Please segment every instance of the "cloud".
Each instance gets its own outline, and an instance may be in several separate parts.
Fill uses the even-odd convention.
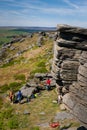
[[[0,1],[4,1],[3,4],[0,4],[0,25],[7,25],[5,24],[13,26],[15,25],[18,26],[20,25],[21,26],[27,25],[25,26],[55,26],[59,23],[62,23],[76,25],[87,26],[86,22],[84,21],[87,21],[87,6],[84,4],[85,0],[83,0],[82,5],[81,4],[79,0],[79,2],[75,1],[75,4],[73,3],[69,0],[61,0],[64,2],[62,6],[58,5],[58,7],[56,6],[58,3],[55,5],[50,5],[50,3],[42,1],[43,0],[18,0],[0,0]],[[70,6],[65,6],[65,3],[69,5]],[[6,1],[8,2],[5,2]]]
[[[26,15],[25,16],[29,14],[34,15],[42,15],[40,14],[45,15],[49,15],[47,14],[52,15],[59,15],[63,16],[66,15],[64,16],[76,15],[80,14],[81,15],[85,15],[87,11],[87,7],[85,6],[77,6],[77,5],[72,3],[68,0],[62,0],[65,2],[69,5],[75,8],[76,9],[65,7],[66,6],[58,7],[59,8],[52,6],[54,7],[50,7],[48,3],[47,4],[44,2],[38,0],[35,2],[39,4],[35,4],[34,2],[36,1],[30,1],[32,0],[28,1],[26,0],[26,2],[22,1],[21,2],[12,0],[3,0],[6,1],[13,1],[15,2],[7,3],[6,2],[7,6],[10,6],[10,8],[8,11],[8,8],[4,8],[3,11],[3,12],[7,12],[9,11],[9,15],[11,14],[20,15],[18,16],[22,15]],[[40,7],[39,3],[42,4]],[[17,9],[15,10],[14,8],[16,7]],[[79,11],[78,9],[79,7]],[[48,6],[45,6],[46,5]]]
[[[74,7],[75,9],[79,9],[79,5],[78,7],[77,5],[73,3],[68,0],[62,0],[70,6]]]
[[[10,6],[12,11],[14,11],[14,8],[12,10],[12,7],[15,7],[19,8],[17,11],[21,13],[27,14],[27,13],[31,12],[35,12],[35,15],[37,13],[38,14],[42,13],[43,14],[53,14],[56,15],[54,14],[65,15],[72,15],[76,13],[77,11],[78,13],[78,10],[74,10],[71,8],[67,8],[61,7],[63,8],[59,7],[58,8],[56,7],[50,7],[48,3],[43,2],[39,0],[35,1],[28,1],[26,0],[26,2],[22,1],[21,2],[12,0],[3,0],[6,1],[13,1],[15,2],[7,3],[8,6]],[[79,8],[77,5],[73,4],[68,0],[62,0],[67,3],[76,9]]]

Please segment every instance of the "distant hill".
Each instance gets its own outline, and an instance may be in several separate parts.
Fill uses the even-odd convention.
[[[24,35],[26,35],[30,33],[35,33],[43,31],[46,32],[55,32],[56,31],[56,27],[29,27],[25,26],[27,27],[15,26],[0,26],[0,45],[2,45],[4,43],[10,42],[11,41],[13,36]]]
[[[10,29],[14,30],[12,29],[19,30],[26,30],[29,31],[27,30],[40,31],[55,31],[56,29],[56,27],[26,27],[14,26],[0,26],[0,29]]]

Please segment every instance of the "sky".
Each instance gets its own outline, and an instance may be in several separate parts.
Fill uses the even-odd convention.
[[[58,23],[59,24],[66,24],[74,26],[84,27],[87,28],[87,0],[0,0],[0,26],[31,26],[48,27],[56,27]]]

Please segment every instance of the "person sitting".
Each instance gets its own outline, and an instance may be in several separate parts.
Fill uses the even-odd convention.
[[[20,100],[21,101],[23,97],[21,91],[19,89],[17,96],[17,100],[20,104]]]
[[[48,78],[46,81],[46,90],[50,90],[51,88],[50,83],[51,85],[51,80]]]

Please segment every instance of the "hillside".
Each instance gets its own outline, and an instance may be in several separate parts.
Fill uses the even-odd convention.
[[[10,42],[14,37],[15,36],[28,35],[30,33],[34,33],[42,31],[48,32],[48,31],[52,32],[50,31],[54,31],[57,29],[54,27],[25,27],[27,26],[23,27],[17,26],[18,27],[14,26],[0,26],[0,45],[4,44],[2,43]]]
[[[4,54],[4,59],[2,54],[2,61],[0,65],[0,106],[1,110],[0,117],[0,129],[3,130],[12,130],[10,129],[17,130],[21,130],[19,129],[26,130],[52,130],[52,129],[49,124],[51,122],[57,118],[57,121],[59,121],[62,129],[71,127],[71,126],[76,128],[80,126],[79,122],[75,119],[74,120],[70,114],[70,116],[65,112],[59,113],[60,114],[62,114],[66,117],[60,116],[62,115],[58,116],[58,111],[59,112],[61,111],[60,106],[55,102],[57,99],[56,88],[51,91],[41,91],[41,93],[37,98],[33,99],[32,100],[31,102],[22,104],[11,104],[8,97],[8,92],[10,88],[14,90],[15,92],[19,90],[25,83],[30,81],[34,76],[34,74],[39,72],[42,73],[46,73],[50,72],[51,62],[51,61],[53,57],[53,43],[54,33],[50,33],[48,36],[48,34],[41,37],[42,34],[34,33],[32,37],[28,36],[20,41],[13,43],[9,46],[9,44],[5,46],[5,53],[1,53]],[[53,129],[58,130],[58,126],[57,128]]]
[[[27,37],[28,38],[25,38],[23,42],[17,42],[11,45],[11,47],[6,49],[4,53],[4,59],[2,56],[3,60],[0,68],[0,85],[3,85],[11,83],[17,81],[14,77],[18,75],[19,75],[23,74],[25,77],[26,80],[29,77],[30,73],[33,74],[35,70],[36,71],[44,71],[42,72],[47,71],[49,71],[49,59],[53,58],[52,57],[53,40],[48,38],[48,37],[43,39],[42,47],[38,47],[37,43],[38,41],[38,34],[33,34],[35,35],[31,38]],[[44,65],[44,69],[40,70],[37,69],[41,69],[41,67],[43,67]],[[37,66],[42,63],[42,66],[40,67]],[[48,62],[48,65],[45,64]]]

